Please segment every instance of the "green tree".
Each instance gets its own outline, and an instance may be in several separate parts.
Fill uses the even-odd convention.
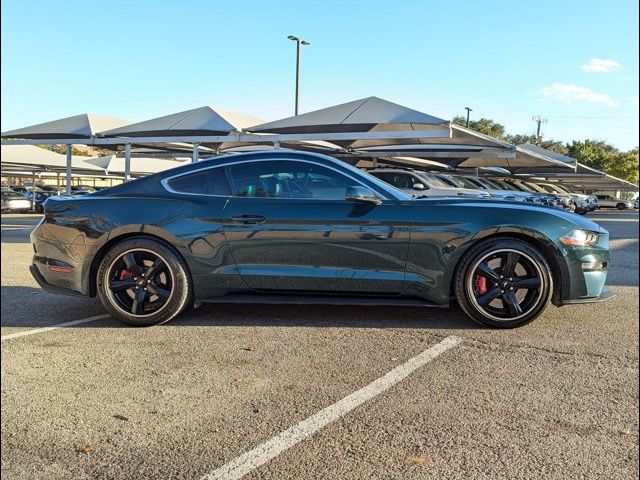
[[[556,140],[542,140],[537,143],[535,135],[517,134],[506,135],[504,139],[508,142],[516,145],[525,144],[523,143],[535,144],[543,148],[567,156],[568,150],[564,143]]]
[[[575,141],[567,145],[567,154],[571,157],[586,165],[606,172],[608,165],[614,154],[618,153],[617,149],[611,145],[599,140],[585,140],[583,141]]]
[[[469,128],[476,131],[493,137],[499,139],[504,139],[506,130],[504,125],[498,123],[491,119],[486,118],[482,118],[478,120],[470,120]],[[452,123],[463,126],[466,126],[466,118],[461,116],[457,116],[452,119]]]
[[[633,183],[637,183],[639,177],[638,173],[639,165],[639,159],[638,148],[628,152],[619,152],[613,155],[607,166],[606,173],[624,179]]]
[[[61,154],[66,155],[66,145],[52,145],[38,144],[37,146],[41,148],[45,149]],[[75,156],[92,156],[88,152],[76,148],[72,146],[71,153]]]

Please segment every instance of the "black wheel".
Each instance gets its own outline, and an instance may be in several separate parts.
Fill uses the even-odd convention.
[[[503,328],[514,328],[533,321],[544,311],[552,295],[553,283],[550,267],[541,253],[531,245],[523,241],[508,239],[491,239],[471,248],[462,258],[454,280],[455,295],[462,309],[474,320],[487,325]]]
[[[617,209],[620,210],[624,210],[626,209],[626,205],[623,203],[618,203],[616,206]]]
[[[100,263],[97,275],[97,288],[100,299],[110,314],[125,323],[136,326],[149,326],[167,322],[179,314],[191,300],[191,283],[187,267],[184,262],[172,249],[157,241],[144,238],[133,238],[117,244],[109,250]]]

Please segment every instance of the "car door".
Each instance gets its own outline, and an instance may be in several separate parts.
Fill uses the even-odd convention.
[[[381,204],[346,201],[345,196],[348,187],[362,185],[355,177],[342,171],[310,161],[284,159],[279,160],[255,160],[229,165],[227,169],[232,195],[224,211],[223,229],[231,254],[244,281],[253,289],[263,291],[293,291],[351,293],[400,294],[403,288],[409,240],[408,207],[395,199],[383,198]]]

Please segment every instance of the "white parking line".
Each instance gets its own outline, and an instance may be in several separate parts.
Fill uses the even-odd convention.
[[[281,433],[204,476],[201,480],[234,480],[239,479],[305,439],[322,428],[353,410],[362,404],[384,392],[404,379],[417,369],[430,362],[443,353],[459,344],[463,339],[456,336],[449,336],[439,343],[431,347],[362,388],[294,425]]]
[[[98,320],[110,317],[109,314],[100,315],[86,318],[72,321],[65,322],[46,327],[29,330],[7,335],[0,337],[2,342],[3,341],[20,337],[37,334],[47,332],[53,330],[81,324]]]

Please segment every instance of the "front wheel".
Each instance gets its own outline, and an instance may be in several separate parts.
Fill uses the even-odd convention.
[[[620,210],[625,210],[627,208],[625,204],[623,203],[618,203],[616,206],[617,209]]]
[[[191,282],[186,264],[173,250],[162,243],[148,238],[134,238],[118,243],[109,250],[102,260],[98,269],[97,278],[98,295],[104,306],[111,315],[125,323],[136,326],[149,326],[167,322],[179,314],[189,302],[191,297]]]
[[[544,311],[552,295],[553,283],[550,267],[542,254],[530,244],[523,241],[512,239],[491,239],[472,247],[461,259],[454,282],[454,291],[459,304],[466,314],[474,320],[490,326],[502,328],[514,328],[531,322]]]

